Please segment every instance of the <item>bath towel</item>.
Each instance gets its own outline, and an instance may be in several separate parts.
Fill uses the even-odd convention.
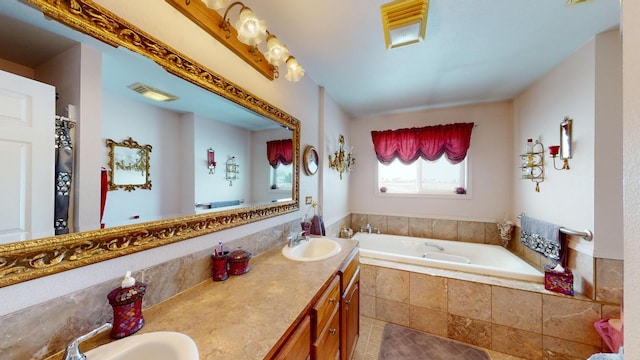
[[[326,235],[325,230],[325,228],[322,217],[318,215],[314,215],[311,222],[311,226],[310,233],[314,235],[322,235],[322,236]]]
[[[566,268],[566,238],[560,231],[560,226],[522,215],[521,218],[521,243],[535,251],[560,264]]]

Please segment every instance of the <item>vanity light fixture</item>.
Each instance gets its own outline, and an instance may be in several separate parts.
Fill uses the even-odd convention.
[[[420,42],[425,38],[429,0],[396,0],[381,6],[381,11],[386,47],[390,49]]]
[[[339,172],[340,176],[340,180],[342,180],[342,174],[345,172],[349,172],[352,170],[355,163],[355,159],[351,152],[346,153],[344,149],[345,145],[345,141],[344,136],[340,133],[339,142],[339,149],[334,153],[333,157],[329,154],[328,159],[329,168],[333,169]]]
[[[138,82],[130,85],[127,87],[136,92],[149,99],[161,102],[173,101],[179,99],[179,97],[157,89],[142,83]]]
[[[278,38],[267,30],[265,21],[257,18],[251,9],[238,1],[232,3],[228,0],[206,0],[196,1],[166,0],[185,15],[265,76],[271,80],[279,77],[279,65],[286,64],[287,70],[286,79],[293,82],[299,81],[304,75],[304,70],[293,56],[290,56],[288,49]],[[229,15],[231,9],[240,6],[240,11],[234,27],[231,23]],[[266,40],[266,50],[262,51],[257,47]],[[218,12],[226,8],[222,16]]]
[[[553,160],[554,168],[557,170],[568,170],[570,169],[568,160],[572,158],[572,124],[573,120],[569,117],[565,117],[560,125],[560,145],[549,146],[549,152],[550,156]],[[556,165],[555,160],[558,155],[562,161],[563,159],[563,166],[559,169]]]

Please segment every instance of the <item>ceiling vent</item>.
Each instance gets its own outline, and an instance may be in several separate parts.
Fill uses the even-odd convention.
[[[162,102],[166,102],[175,100],[179,99],[179,97],[160,90],[154,88],[142,83],[133,83],[127,87],[147,98],[157,101]]]
[[[419,42],[425,39],[429,0],[397,0],[390,3],[384,4],[381,7],[382,22],[383,24],[386,48],[390,49]]]

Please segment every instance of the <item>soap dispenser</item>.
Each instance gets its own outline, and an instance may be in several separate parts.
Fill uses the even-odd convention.
[[[115,289],[109,293],[107,297],[109,302],[112,306],[114,315],[113,326],[110,335],[112,339],[119,339],[130,335],[136,332],[142,328],[144,324],[142,312],[142,299],[147,287],[145,283],[137,282],[131,275],[131,271],[127,271],[125,276],[121,283],[121,287]]]

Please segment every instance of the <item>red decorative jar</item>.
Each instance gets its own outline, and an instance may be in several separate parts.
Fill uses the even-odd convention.
[[[229,265],[229,274],[234,275],[240,275],[245,273],[250,270],[249,265],[249,261],[252,255],[250,252],[240,249],[232,251],[229,255],[228,261]]]

